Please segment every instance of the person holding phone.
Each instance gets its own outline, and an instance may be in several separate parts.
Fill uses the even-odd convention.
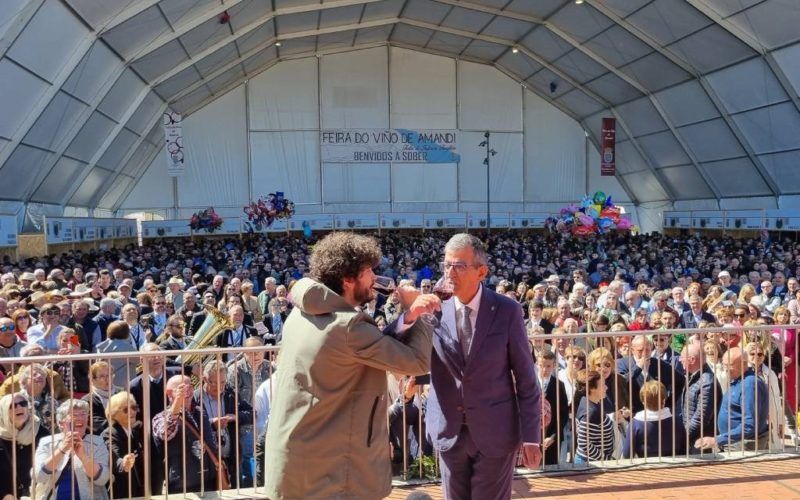
[[[96,500],[105,500],[109,498],[107,486],[110,476],[108,450],[101,437],[86,433],[89,414],[89,405],[85,401],[70,399],[57,406],[56,419],[60,433],[43,437],[40,441],[35,454],[33,470],[35,498],[92,498]]]

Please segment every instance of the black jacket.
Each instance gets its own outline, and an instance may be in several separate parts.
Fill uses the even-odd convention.
[[[145,473],[145,462],[142,427],[134,427],[129,438],[123,427],[115,423],[104,431],[102,436],[110,451],[111,459],[111,471],[112,475],[111,490],[114,498],[125,498],[142,497],[145,493],[144,483]],[[129,453],[137,454],[132,470],[128,473],[121,467],[122,458]],[[159,460],[152,460],[148,463],[152,468]],[[160,492],[152,492],[156,495]]]

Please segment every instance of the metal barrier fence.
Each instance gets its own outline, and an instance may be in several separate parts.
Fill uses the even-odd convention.
[[[188,356],[197,351],[159,351],[1,359],[8,375],[0,391],[9,398],[0,400],[0,429],[11,426],[11,432],[0,435],[0,461],[7,461],[10,477],[3,478],[14,497],[46,498],[58,486],[88,499],[213,492],[220,489],[247,490],[249,495],[263,493],[263,448],[278,347],[252,347],[240,349],[205,349],[202,358]],[[538,375],[543,382],[542,411],[553,416],[543,420],[544,472],[648,463],[672,463],[799,451],[797,440],[792,441],[798,395],[797,362],[798,338],[792,325],[727,328],[535,335],[529,336]],[[424,419],[427,379],[389,375],[389,394],[394,402],[387,416],[396,479],[437,479],[437,459],[425,436]],[[721,357],[717,346],[739,346],[745,351],[744,358]],[[34,411],[42,420],[38,438],[34,439],[25,416]],[[89,394],[78,393],[75,382],[78,373],[87,374],[92,385]],[[680,364],[665,346],[691,345]],[[112,395],[114,379],[129,396]],[[726,438],[715,447],[710,438]],[[587,365],[599,373],[581,372]],[[703,337],[702,349],[695,338]],[[87,404],[73,402],[83,397]]]

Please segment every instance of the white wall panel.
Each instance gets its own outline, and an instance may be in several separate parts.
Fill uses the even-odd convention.
[[[520,85],[494,68],[479,64],[461,61],[458,63],[459,121],[459,129],[488,130],[522,131],[522,90]]]
[[[456,104],[455,63],[454,59],[398,48],[391,48],[391,69],[390,73],[391,87],[391,125],[395,128],[430,129],[456,129]]]
[[[385,46],[373,49],[329,55],[320,60],[321,101],[320,108],[323,129],[342,128],[385,128],[389,127],[388,79],[387,64],[388,52]]]
[[[498,153],[491,158],[489,176],[491,202],[523,202],[523,139],[521,133],[492,133],[490,139],[490,147]],[[461,155],[461,161],[459,165],[459,193],[461,202],[474,202],[486,200],[486,167],[483,163],[485,156],[485,148],[478,145],[484,140],[484,134],[477,132],[461,132],[459,139],[459,148]]]
[[[390,202],[391,195],[390,164],[323,164],[323,194],[325,204],[334,203],[361,202]]]
[[[10,199],[25,199],[35,187],[38,179],[47,173],[32,168],[31,166],[47,164],[54,161],[55,154],[26,146],[20,145],[13,152],[9,158],[0,168],[0,179],[4,180],[0,185],[0,197]]]
[[[62,203],[64,198],[75,187],[75,183],[87,165],[84,163],[65,157],[61,157],[33,195],[32,200],[47,203]]]
[[[62,87],[63,90],[72,94],[87,102],[92,102],[102,86],[123,63],[102,41],[98,40],[92,46]]]
[[[251,150],[253,198],[276,191],[283,191],[287,197],[297,203],[309,203],[320,202],[320,167],[318,149],[319,134],[314,130],[304,132],[250,132]]]
[[[525,201],[557,201],[578,200],[585,192],[585,150],[584,146],[585,134],[579,124],[536,95],[531,92],[525,92]]]
[[[457,166],[453,164],[392,164],[392,175],[393,201],[398,202],[457,202]],[[421,204],[420,208],[411,210],[422,211]]]
[[[75,120],[83,117],[88,111],[88,107],[83,103],[63,92],[58,92],[45,109],[25,136],[24,142],[33,145],[54,151],[60,147],[62,142],[75,125]]]
[[[169,208],[173,206],[173,198],[172,179],[167,174],[166,153],[162,147],[155,156],[138,182],[122,204],[121,208],[150,210],[160,208]]]
[[[186,173],[178,180],[178,198],[180,206],[244,205],[248,197],[247,136],[245,118],[245,101],[244,86],[239,86],[185,119],[183,123],[183,131],[186,160]]]
[[[306,58],[297,60],[283,62],[257,76],[249,82],[250,130],[282,130],[317,129],[318,123],[317,58]]]

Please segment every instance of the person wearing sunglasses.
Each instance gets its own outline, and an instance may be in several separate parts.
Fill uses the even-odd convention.
[[[41,323],[30,328],[27,333],[28,343],[35,343],[39,345],[44,349],[46,354],[57,354],[60,348],[58,341],[58,335],[64,327],[59,324],[60,320],[60,310],[58,306],[54,304],[46,304],[40,310],[40,315]]]
[[[16,330],[16,336],[23,341],[27,341],[27,332],[33,323],[30,313],[24,309],[18,309],[11,314],[11,319],[13,320]]]
[[[21,351],[27,344],[18,338],[16,334],[16,328],[13,320],[6,317],[0,317],[0,357],[6,358],[19,357],[21,356]],[[7,364],[3,364],[2,366],[4,370],[8,370],[12,367]]]
[[[38,418],[32,412],[28,401],[22,393],[4,395],[0,400],[0,468],[7,473],[0,474],[0,498],[4,498],[8,495],[17,498],[30,495],[31,477],[30,473],[33,463],[33,451],[40,438],[47,434],[45,430],[41,425]],[[14,453],[16,447],[16,476],[11,473],[13,469],[12,459]]]
[[[747,364],[754,372],[757,377],[766,384],[768,390],[769,408],[768,414],[769,420],[769,425],[770,445],[771,449],[778,450],[782,449],[783,406],[782,399],[780,392],[780,384],[777,375],[768,365],[768,357],[769,347],[763,348],[766,343],[750,342],[745,347],[745,352],[747,355]],[[765,334],[768,332],[761,332]]]
[[[109,426],[101,436],[106,443],[111,455],[112,473],[113,477],[111,491],[113,498],[126,498],[143,497],[145,493],[144,483],[145,469],[143,436],[140,423],[137,419],[140,410],[133,396],[127,392],[120,392],[110,397],[106,410]]]

